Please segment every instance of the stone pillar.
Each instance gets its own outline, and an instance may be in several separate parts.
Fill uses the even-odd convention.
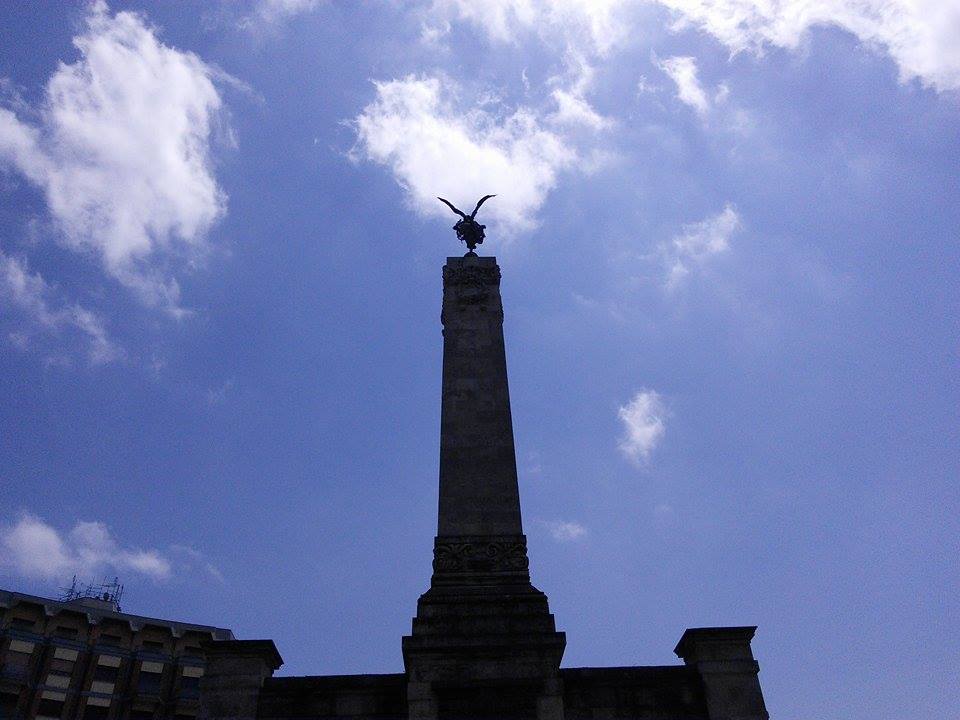
[[[503,333],[503,311],[500,293],[500,270],[494,257],[449,258],[443,270],[443,377],[442,381],[438,525],[430,590],[420,597],[410,636],[403,638],[409,718],[423,720],[450,717],[523,717],[532,720],[563,720],[563,693],[558,671],[565,644],[565,634],[557,632],[546,596],[530,583],[526,542],[522,526]]]
[[[438,525],[432,585],[529,584],[526,542],[522,529],[514,443],[502,325],[503,311],[500,293],[500,270],[493,257],[468,256],[461,258],[449,258],[443,270],[443,376],[442,380]]]
[[[752,653],[751,644],[756,626],[742,627],[692,628],[685,631],[674,651],[687,665],[696,667],[702,680],[710,720],[768,720],[769,716],[766,710],[758,677],[759,667]]]
[[[265,679],[272,676],[274,671],[282,665],[283,661],[272,640],[231,640],[206,642],[203,646],[206,658],[206,668],[200,684],[200,707],[198,716],[200,720],[257,720],[260,690]]]

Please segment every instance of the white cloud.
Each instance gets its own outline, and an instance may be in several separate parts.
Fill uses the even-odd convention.
[[[741,224],[740,216],[732,205],[727,204],[721,212],[702,221],[685,225],[681,233],[661,248],[668,270],[668,275],[666,283],[668,289],[676,288],[688,275],[692,265],[701,265],[711,257],[729,250],[729,239]]]
[[[552,91],[551,95],[558,109],[546,119],[556,125],[572,128],[585,127],[594,131],[600,131],[612,127],[613,123],[610,119],[599,114],[586,99],[586,93],[592,83],[595,71],[591,64],[585,58],[570,54],[566,60],[566,77],[558,75],[548,80],[549,84],[558,86]]]
[[[588,534],[587,528],[576,522],[539,520],[538,523],[544,527],[557,542],[567,542],[579,540]]]
[[[901,81],[917,78],[940,91],[960,89],[960,5],[954,0],[492,0],[482,4],[467,0],[435,0],[428,4],[428,22],[437,35],[455,21],[466,21],[480,27],[491,40],[514,43],[520,40],[521,33],[535,33],[547,45],[578,49],[583,53],[602,56],[644,31],[634,11],[643,6],[659,5],[672,10],[676,18],[675,29],[694,27],[711,34],[734,52],[750,51],[760,55],[767,45],[796,50],[806,40],[812,27],[834,26],[851,33],[867,45],[888,53],[898,65]]]
[[[156,580],[166,580],[171,574],[171,562],[155,550],[144,550],[121,547],[103,523],[80,521],[63,537],[57,530],[40,519],[25,513],[15,525],[0,528],[0,568],[11,570],[29,578],[60,579],[75,574],[91,577],[107,569],[136,572]]]
[[[557,111],[550,116],[550,121],[562,125],[575,126],[579,125],[585,126],[594,130],[603,130],[611,125],[610,120],[600,115],[585,99],[581,94],[562,89],[557,89],[552,92],[552,96],[557,104]]]
[[[111,16],[103,2],[92,5],[85,31],[73,40],[82,57],[73,64],[60,64],[49,80],[36,124],[21,119],[8,110],[0,109],[0,163],[12,166],[43,191],[51,214],[69,246],[79,252],[97,254],[109,274],[138,293],[145,302],[177,311],[179,287],[168,271],[169,261],[177,256],[198,257],[204,248],[206,233],[225,211],[226,197],[216,183],[210,159],[210,141],[223,103],[213,82],[218,73],[193,54],[163,45],[141,15],[123,11]]]
[[[679,100],[691,107],[701,116],[705,115],[710,107],[710,103],[697,77],[697,68],[695,59],[690,56],[674,56],[657,62],[658,67],[673,80],[677,88],[677,96]]]
[[[92,364],[101,364],[120,358],[122,353],[109,338],[103,318],[78,304],[53,310],[47,301],[52,292],[40,274],[30,274],[24,260],[8,256],[0,249],[0,297],[8,307],[14,307],[27,317],[31,324],[48,332],[58,333],[65,328],[74,328],[84,336],[89,360]],[[17,332],[10,339],[22,350],[30,344],[26,332]]]
[[[193,573],[198,570],[207,575],[211,578],[222,584],[227,582],[218,567],[206,559],[202,553],[194,548],[178,544],[170,545],[170,550],[180,557],[179,565],[188,572]]]
[[[522,33],[535,33],[546,42],[556,45],[559,38],[567,47],[579,47],[582,51],[601,55],[605,54],[629,35],[630,27],[623,15],[623,10],[636,3],[625,0],[491,0],[481,3],[464,0],[434,0],[429,5],[427,20],[427,33],[434,37],[448,29],[451,21],[458,20],[469,22],[482,29],[491,40],[510,43],[519,42]]]
[[[665,432],[665,420],[667,411],[661,397],[656,391],[642,389],[633,396],[632,400],[618,409],[618,416],[623,425],[624,433],[619,443],[620,450],[629,459],[638,464],[644,463],[661,440]]]
[[[646,94],[654,94],[660,90],[659,86],[650,83],[648,79],[645,75],[641,75],[637,83],[637,95],[640,96]]]
[[[805,41],[811,28],[831,25],[850,32],[867,45],[886,51],[898,64],[901,82],[916,78],[940,91],[960,89],[960,5],[954,0],[759,0],[657,0],[677,13],[679,27],[694,26],[714,36],[734,52],[748,51],[760,54],[767,45],[795,50]]]
[[[422,214],[455,219],[435,197],[441,194],[468,212],[480,196],[494,192],[499,196],[485,205],[480,220],[493,222],[507,235],[533,228],[537,212],[556,183],[558,172],[572,163],[577,153],[557,134],[543,127],[533,111],[521,108],[504,118],[474,104],[465,108],[455,102],[458,87],[447,79],[407,77],[403,79],[375,83],[377,97],[355,120],[359,142],[353,154],[390,167],[400,185],[408,192],[411,205]]]
[[[299,14],[311,11],[318,6],[320,0],[257,0],[250,14],[245,16],[240,22],[241,27],[251,29],[264,25],[271,26],[281,23]]]

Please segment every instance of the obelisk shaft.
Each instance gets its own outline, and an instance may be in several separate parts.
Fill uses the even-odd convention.
[[[438,536],[518,535],[522,533],[515,453],[502,326],[503,314],[499,288],[500,272],[494,257],[467,256],[462,258],[449,258],[443,274],[444,282],[442,321],[444,338],[441,413],[440,476]]]
[[[442,318],[444,339],[441,411],[440,472],[438,531],[435,545],[433,585],[483,586],[529,584],[526,543],[522,528],[514,444],[503,335],[503,311],[500,294],[500,271],[495,258],[472,256],[449,258],[443,270],[443,303]]]
[[[420,596],[410,635],[404,637],[402,646],[407,677],[408,717],[412,720],[436,720],[499,717],[490,699],[509,688],[516,705],[531,710],[525,716],[562,719],[562,714],[536,712],[532,709],[562,707],[562,686],[557,675],[565,644],[565,634],[558,632],[545,595],[530,583],[525,537],[522,532],[516,464],[502,327],[503,315],[500,293],[500,271],[494,258],[472,256],[449,258],[443,272],[443,370],[441,416],[439,515],[430,590]]]

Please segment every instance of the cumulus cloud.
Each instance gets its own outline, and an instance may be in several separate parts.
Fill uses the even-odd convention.
[[[42,520],[25,513],[15,525],[0,528],[0,566],[29,578],[52,579],[64,578],[74,574],[91,577],[108,569],[136,572],[156,580],[166,580],[171,574],[171,562],[155,550],[145,550],[122,547],[112,535],[106,525],[100,522],[79,521],[65,536]]]
[[[677,96],[679,100],[691,107],[701,116],[705,115],[709,109],[710,105],[708,98],[699,81],[697,74],[697,68],[695,58],[688,56],[674,56],[657,62],[658,67],[673,80],[677,88]]]
[[[65,307],[51,308],[49,300],[53,293],[50,287],[39,274],[31,273],[23,259],[8,256],[0,249],[0,297],[7,307],[15,308],[26,317],[31,328],[38,328],[46,332],[59,333],[69,327],[79,332],[84,339],[90,364],[102,364],[118,359],[122,354],[118,347],[109,338],[104,321],[100,316],[76,303]],[[11,339],[19,346],[26,347],[30,340],[24,332],[18,332]]]
[[[851,33],[868,45],[887,52],[898,65],[901,82],[916,78],[939,91],[960,89],[960,4],[943,0],[780,0],[776,2],[765,0],[657,0],[677,14],[677,28],[695,27],[712,35],[735,53],[745,51],[761,54],[767,45],[795,50],[804,42],[811,28],[818,26],[835,26]]]
[[[561,542],[569,542],[579,540],[588,534],[587,528],[577,522],[541,520],[537,522],[546,529],[554,540]]]
[[[721,212],[698,222],[685,225],[680,234],[661,247],[668,271],[666,285],[669,290],[680,285],[689,274],[692,267],[701,265],[713,256],[726,252],[729,248],[729,240],[741,224],[740,216],[732,205],[728,203]]]
[[[627,404],[620,407],[617,414],[622,423],[624,432],[619,443],[619,449],[630,460],[638,464],[646,462],[652,452],[662,439],[665,432],[666,407],[660,395],[652,390],[640,389]]]
[[[464,106],[456,102],[458,88],[454,82],[436,77],[409,77],[375,84],[377,97],[355,119],[358,141],[353,154],[389,167],[400,185],[407,191],[412,206],[422,214],[449,218],[450,213],[435,197],[440,194],[469,211],[477,198],[492,192],[499,196],[483,207],[483,221],[493,221],[507,236],[536,226],[536,215],[557,180],[557,173],[572,163],[577,154],[560,135],[544,127],[534,112],[523,107],[502,118],[475,104]]]
[[[561,131],[571,133],[581,128],[596,132],[611,128],[612,120],[597,112],[586,96],[595,71],[591,64],[594,59],[605,57],[628,31],[630,25],[619,18],[620,10],[627,4],[622,0],[499,0],[480,5],[462,0],[435,0],[430,4],[422,39],[429,44],[437,44],[450,29],[453,21],[467,22],[481,29],[492,42],[518,44],[525,33],[532,33],[550,47],[562,50],[564,71],[550,78],[546,84],[553,87],[550,96],[557,109],[543,115],[544,121]],[[530,86],[524,69],[524,84],[529,92]]]
[[[226,197],[215,181],[210,156],[211,139],[223,104],[214,82],[217,72],[193,54],[163,45],[141,15],[131,12],[110,14],[104,2],[92,4],[85,31],[73,39],[81,57],[73,64],[60,64],[47,83],[44,102],[32,113],[36,119],[24,119],[9,110],[0,108],[0,164],[14,168],[45,193],[48,208],[67,245],[79,252],[97,254],[107,272],[126,286],[135,290],[146,303],[178,310],[179,285],[167,270],[171,260],[177,257],[197,258],[204,250],[206,233],[225,212]]]

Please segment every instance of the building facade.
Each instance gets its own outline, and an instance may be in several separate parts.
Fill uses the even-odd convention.
[[[158,619],[122,613],[114,601],[86,597],[64,602],[0,589],[0,717],[4,720],[195,720],[199,710],[200,683],[206,663],[202,646],[208,642],[233,640],[233,633],[226,629]]]

